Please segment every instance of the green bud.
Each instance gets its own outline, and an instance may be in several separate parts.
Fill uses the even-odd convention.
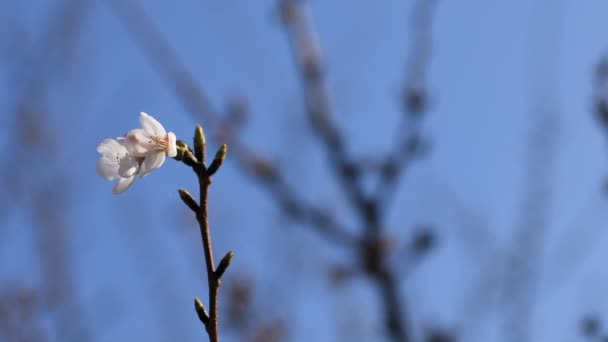
[[[198,297],[194,299],[194,306],[198,316],[200,320],[205,326],[207,325],[209,321],[209,317],[205,308],[203,304],[199,298]]]
[[[199,206],[187,190],[183,189],[178,189],[179,195],[182,200],[190,209],[196,213],[198,213],[199,209]]]
[[[223,144],[219,150],[217,152],[212,163],[207,170],[207,174],[210,176],[217,172],[222,165],[225,159],[226,159],[227,151],[227,145]]]
[[[234,252],[233,251],[229,251],[221,260],[216,271],[216,275],[218,280],[221,278],[230,264],[234,256]]]
[[[176,143],[177,148],[180,149],[188,149],[188,147],[187,143],[181,140],[177,140]]]
[[[174,158],[175,160],[180,161],[184,160],[186,153],[188,150],[188,145],[184,142],[180,140],[177,140],[176,142],[176,146],[177,154]]]
[[[206,139],[202,126],[199,124],[197,124],[195,131],[194,141],[194,145],[197,146],[201,146],[206,144]]]
[[[194,143],[195,157],[200,161],[204,163],[204,157],[206,142],[205,134],[201,125],[197,124],[195,131],[194,139]]]

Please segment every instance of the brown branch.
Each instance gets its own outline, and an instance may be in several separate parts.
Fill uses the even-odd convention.
[[[195,310],[200,320],[203,324],[208,334],[210,342],[219,342],[218,323],[218,308],[219,288],[221,283],[220,279],[230,264],[234,254],[231,250],[221,261],[217,271],[215,267],[208,216],[208,202],[209,188],[212,182],[211,176],[219,169],[226,156],[227,149],[226,145],[222,145],[213,162],[214,168],[212,172],[206,167],[204,163],[206,151],[206,140],[201,126],[197,125],[195,132],[194,142],[195,152],[196,156],[191,155],[189,148],[180,141],[180,148],[188,152],[190,157],[184,159],[176,158],[192,168],[196,175],[199,183],[199,203],[197,204],[190,194],[185,189],[179,189],[179,194],[181,199],[195,214],[199,224],[205,260],[205,265],[208,283],[209,305],[209,312],[206,311],[202,302],[196,297],[194,301]]]
[[[215,272],[210,232],[208,220],[208,199],[209,187],[211,183],[211,179],[207,174],[206,170],[203,164],[199,164],[193,168],[197,176],[199,182],[200,198],[200,208],[196,216],[200,228],[203,246],[208,283],[209,297],[209,319],[205,327],[209,336],[210,342],[215,342],[219,341],[218,328],[218,298],[220,281]]]

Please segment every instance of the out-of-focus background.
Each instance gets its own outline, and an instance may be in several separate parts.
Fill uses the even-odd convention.
[[[225,142],[230,147],[227,162],[214,179],[210,196],[210,219],[216,259],[233,249],[235,256],[220,289],[220,331],[223,341],[598,341],[608,336],[608,215],[607,190],[608,76],[608,3],[602,0],[418,1],[286,0],[239,1],[32,0],[0,2],[0,161],[1,169],[0,239],[0,341],[200,341],[208,338],[192,307],[193,297],[207,298],[203,254],[196,220],[177,196],[178,187],[197,192],[195,174],[173,159],[121,195],[111,195],[112,184],[96,176],[97,144],[139,126],[139,111],[148,112],[182,140],[191,141],[196,122],[205,126],[210,154]]]

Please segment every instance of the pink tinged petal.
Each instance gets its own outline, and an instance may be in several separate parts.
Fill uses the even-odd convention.
[[[167,135],[168,139],[167,156],[170,157],[174,157],[177,155],[176,142],[176,137],[174,133],[173,132],[169,132]]]
[[[144,112],[140,112],[140,122],[142,127],[144,131],[150,135],[155,135],[159,137],[165,137],[166,132],[163,126],[155,119],[151,116]]]
[[[120,160],[119,166],[117,172],[120,177],[124,177],[125,178],[130,177],[136,174],[139,168],[139,165],[135,159],[130,156],[131,155],[125,154]]]
[[[145,159],[141,166],[140,170],[140,174],[142,177],[151,171],[157,168],[158,168],[164,163],[165,159],[165,153],[162,151],[158,151],[158,152],[151,154],[145,158]]]
[[[135,180],[135,175],[132,176],[127,178],[120,178],[120,179],[117,184],[113,187],[112,192],[114,194],[119,194],[123,192],[129,188],[133,183]]]
[[[101,177],[107,180],[112,180],[119,177],[118,172],[118,165],[115,160],[107,157],[101,157],[97,162],[97,174]]]
[[[151,137],[142,129],[135,129],[128,132],[125,138],[122,142],[130,154],[139,157],[144,157],[151,153],[155,152],[155,143]]]

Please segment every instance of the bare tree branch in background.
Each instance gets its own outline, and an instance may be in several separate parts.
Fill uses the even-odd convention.
[[[560,269],[563,277],[557,288],[561,288],[568,279],[564,276],[581,263],[585,257],[589,256],[605,233],[603,225],[598,227],[592,222],[584,222],[581,224],[579,217],[571,229],[566,232],[562,242],[558,247],[559,256],[569,261],[564,270]],[[593,114],[601,130],[608,138],[608,54],[604,53],[600,58],[594,71],[593,77],[594,87],[593,101],[594,109]],[[596,312],[592,311],[588,312],[580,318],[580,335],[587,341],[608,341],[608,330],[605,326],[606,319],[600,313]],[[604,177],[604,181],[601,188],[602,199],[599,210],[594,212],[605,211],[605,202],[608,191],[608,178]],[[594,215],[585,215],[586,219]],[[583,244],[579,241],[584,239]],[[585,230],[582,233],[581,228]],[[576,248],[573,250],[573,244]]]
[[[34,251],[38,251],[41,277],[37,288],[24,290],[18,295],[23,305],[12,306],[12,310],[28,312],[28,330],[12,330],[7,326],[0,327],[0,332],[10,340],[28,340],[27,333],[34,341],[55,340],[65,341],[89,339],[90,332],[84,308],[78,297],[78,282],[72,271],[73,265],[68,256],[71,236],[66,217],[69,211],[64,202],[68,187],[60,171],[53,167],[53,157],[58,159],[56,154],[49,152],[57,150],[58,139],[64,138],[53,133],[53,128],[47,126],[42,118],[49,115],[46,94],[70,61],[74,46],[78,40],[90,5],[87,1],[65,1],[52,8],[51,21],[26,56],[7,56],[16,60],[16,99],[13,105],[14,120],[13,141],[19,142],[17,152],[8,153],[11,176],[3,177],[6,182],[3,187],[11,190],[11,198],[6,198],[4,208],[10,207],[17,200],[28,201],[26,207],[34,223],[32,234],[38,239]],[[0,306],[9,305],[14,294],[9,288],[6,297],[0,299]],[[0,320],[10,322],[11,312],[3,309]],[[51,318],[51,332],[46,329],[43,321],[48,313]],[[35,174],[33,170],[45,170]]]
[[[559,77],[558,62],[563,2],[547,2],[543,5],[537,4],[535,14],[545,16],[545,22],[534,19],[538,26],[533,29],[530,45],[544,49],[531,49],[532,54],[530,67],[532,78],[531,130],[528,145],[528,154],[525,163],[525,176],[523,197],[515,232],[510,248],[511,252],[507,261],[502,303],[508,306],[505,333],[511,340],[525,342],[531,339],[531,324],[534,306],[533,298],[537,290],[538,286],[541,253],[543,249],[543,243],[550,228],[551,210],[555,178],[561,120],[560,96],[556,81]]]
[[[608,55],[604,55],[599,61],[594,74],[595,82],[594,86],[595,90],[594,99],[595,110],[594,112],[597,121],[608,137]]]
[[[426,109],[424,84],[426,67],[430,56],[430,27],[435,1],[417,1],[413,12],[412,43],[403,93],[403,106],[404,112],[401,125],[393,151],[384,161],[379,185],[375,194],[371,195],[365,193],[361,183],[362,169],[347,152],[346,145],[335,122],[331,101],[324,79],[324,66],[322,62],[320,45],[303,2],[292,0],[281,0],[280,7],[282,16],[301,78],[309,119],[325,149],[332,169],[354,211],[358,214],[362,227],[363,239],[359,248],[360,259],[362,270],[377,282],[385,314],[386,331],[394,341],[408,341],[412,339],[405,300],[399,293],[399,283],[395,273],[387,264],[388,253],[382,232],[383,226],[383,211],[387,205],[391,193],[395,191],[397,182],[403,175],[403,170],[419,151],[419,124],[422,114]]]
[[[361,221],[364,237],[359,248],[361,266],[377,283],[385,312],[385,321],[387,332],[396,341],[407,341],[411,339],[402,307],[402,299],[398,292],[396,280],[391,272],[387,269],[385,261],[385,246],[382,240],[378,203],[365,194],[360,183],[360,171],[352,162],[346,151],[345,143],[332,117],[331,101],[323,78],[324,74],[320,48],[309,18],[302,2],[289,0],[280,1],[280,9],[291,44],[293,54],[297,64],[303,85],[303,90],[309,119],[321,141],[328,156],[330,166],[342,188],[349,203]]]
[[[426,82],[432,51],[432,28],[434,13],[439,0],[418,0],[414,2],[410,19],[410,41],[409,54],[405,63],[406,69],[401,93],[402,109],[401,121],[396,130],[392,150],[382,163],[381,170],[381,178],[376,193],[379,198],[380,206],[389,210],[393,195],[398,189],[399,182],[410,163],[427,151],[428,147],[421,134],[421,124],[430,102]]]
[[[41,300],[38,293],[33,290],[17,284],[12,284],[5,286],[0,296],[0,338],[7,341],[30,341],[32,342],[49,340],[39,322],[40,318],[40,312],[43,311]]]

